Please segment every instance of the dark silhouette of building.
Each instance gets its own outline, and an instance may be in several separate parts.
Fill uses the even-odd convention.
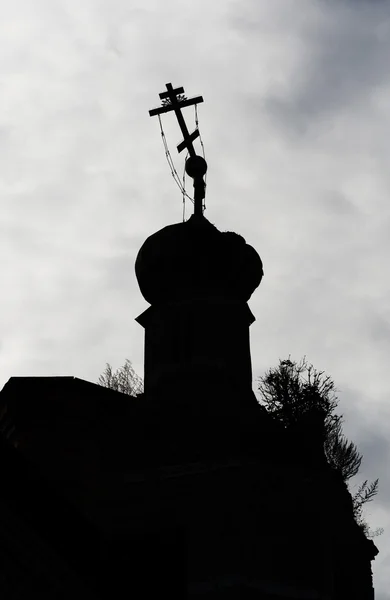
[[[193,215],[187,222],[169,226],[147,238],[136,259],[136,273],[142,294],[151,306],[136,319],[145,329],[145,393],[134,398],[73,377],[12,377],[0,393],[1,465],[0,526],[0,596],[3,600],[22,598],[74,599],[151,598],[297,599],[366,600],[373,598],[371,563],[378,551],[354,521],[351,497],[340,476],[327,465],[323,449],[323,420],[314,412],[288,433],[257,403],[252,387],[249,328],[254,319],[247,302],[263,276],[262,264],[257,252],[235,233],[222,233],[202,215]]]

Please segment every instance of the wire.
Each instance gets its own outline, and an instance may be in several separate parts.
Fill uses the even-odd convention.
[[[199,140],[201,145],[203,157],[205,160],[205,152],[204,145],[200,131],[199,126],[199,122],[197,109],[197,105],[196,103],[194,107],[195,109],[195,125],[199,132]]]
[[[182,199],[183,201],[183,222],[185,222],[185,207],[186,209],[185,202],[185,181],[186,171],[185,166],[189,153],[187,150],[187,153],[184,164],[183,173],[183,185],[182,183],[183,189]]]
[[[205,150],[204,145],[200,131],[199,126],[199,121],[198,116],[197,105],[196,103],[194,107],[195,111],[195,126],[197,130],[198,128],[199,134],[199,139],[201,146],[204,160],[206,160],[205,155]],[[207,180],[207,170],[204,179],[205,187],[204,192],[206,196]],[[205,210],[206,209],[205,198],[203,200],[203,210]]]
[[[171,171],[171,173],[175,181],[183,195],[183,197],[187,197],[191,202],[195,201],[188,195],[184,187],[181,182],[170,153],[164,132],[160,115],[158,116],[160,127],[161,134],[165,151],[166,158]]]
[[[194,199],[186,192],[185,185],[185,174],[186,176],[185,166],[188,156],[188,152],[185,160],[182,181],[180,178],[175,167],[172,157],[170,153],[163,127],[160,114],[158,114],[161,135],[165,151],[165,155],[173,177],[182,194],[183,204],[183,223],[185,220],[185,199],[188,198],[194,205]],[[205,150],[203,141],[199,127],[199,121],[197,109],[197,104],[194,105],[195,117],[195,126],[199,133],[199,139],[204,160],[205,160]],[[204,178],[205,188],[206,193],[207,181],[207,171]],[[203,210],[207,209],[203,198]]]

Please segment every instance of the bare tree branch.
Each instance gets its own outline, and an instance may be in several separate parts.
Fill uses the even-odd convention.
[[[113,371],[111,365],[107,363],[104,371],[100,376],[98,380],[99,385],[127,394],[134,397],[142,393],[143,393],[143,381],[135,372],[130,361],[126,359],[125,364],[114,372]]]

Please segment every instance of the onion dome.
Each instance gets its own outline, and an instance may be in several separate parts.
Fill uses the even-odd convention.
[[[200,297],[216,298],[220,297],[229,298],[233,301],[248,301],[253,292],[260,284],[263,274],[262,260],[254,248],[246,243],[243,237],[233,232],[221,232],[203,216],[193,215],[187,222],[169,225],[147,238],[138,253],[135,265],[135,272],[142,295],[151,304],[165,303]]]

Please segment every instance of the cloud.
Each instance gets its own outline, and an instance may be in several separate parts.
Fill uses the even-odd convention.
[[[390,39],[390,6],[388,2],[301,0],[298,11],[296,0],[165,1],[100,0],[94,3],[56,0],[16,1],[0,7],[1,56],[0,135],[0,261],[2,288],[0,298],[0,377],[3,384],[11,375],[73,375],[95,381],[107,361],[117,368],[128,357],[141,375],[143,364],[143,330],[134,320],[146,307],[135,280],[134,263],[139,247],[149,234],[182,218],[182,198],[167,167],[157,122],[147,116],[167,82],[184,86],[188,96],[202,94],[206,101],[198,109],[209,168],[205,215],[222,230],[235,230],[259,251],[264,263],[265,277],[249,303],[257,320],[251,327],[253,371],[256,377],[288,355],[299,360],[304,355],[317,367],[331,374],[342,391],[340,399],[347,435],[365,450],[362,478],[379,478],[382,492],[378,496],[378,526],[387,519],[388,398],[389,292],[388,266],[390,220],[388,158],[390,151],[390,80],[387,67]],[[174,117],[162,120],[178,171],[182,175],[183,159],[174,152],[181,135]],[[385,562],[388,543],[383,538],[380,555],[375,562],[378,595],[389,587]],[[194,124],[193,111],[185,109],[189,128]]]
[[[303,39],[300,67],[296,71],[292,86],[279,92],[272,90],[264,103],[271,116],[293,130],[302,135],[310,128],[322,125],[326,127],[335,112],[349,111],[355,106],[367,105],[368,110],[371,97],[383,83],[387,70],[387,57],[389,49],[390,5],[384,2],[315,2],[316,10],[309,11],[308,16],[293,33]]]

